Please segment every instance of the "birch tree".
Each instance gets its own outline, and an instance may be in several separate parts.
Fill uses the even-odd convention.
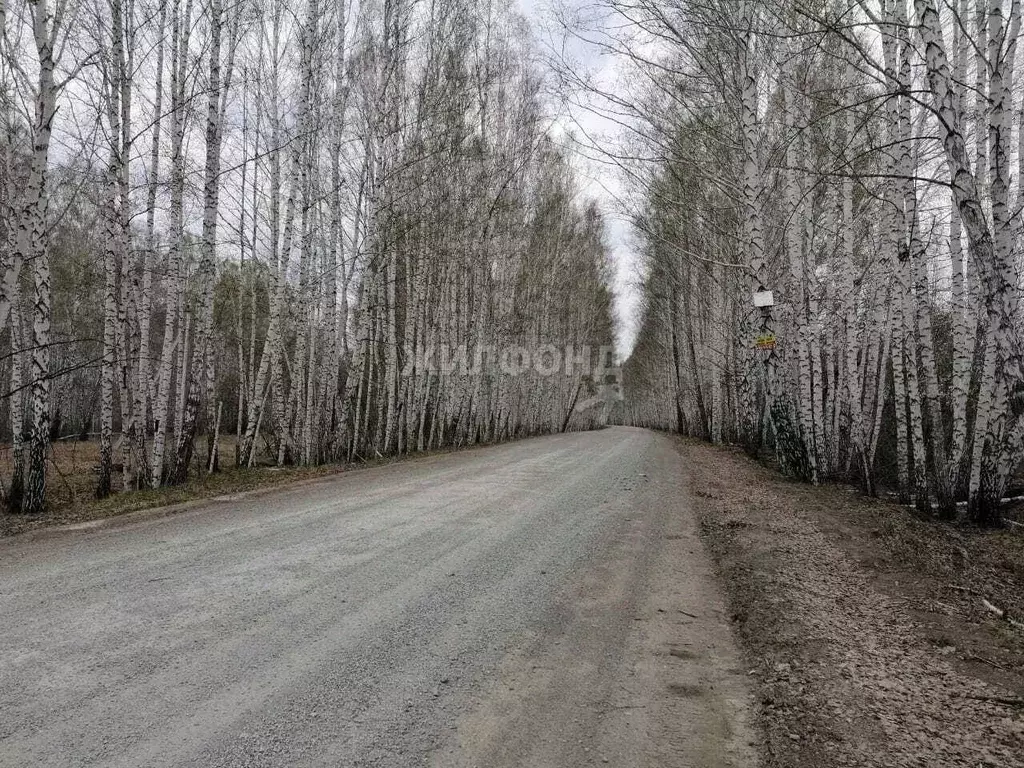
[[[626,421],[747,443],[749,449],[773,456],[783,470],[808,479],[853,479],[874,493],[882,483],[923,513],[956,518],[958,500],[966,502],[966,520],[988,525],[998,521],[998,503],[1022,458],[1020,298],[1019,208],[1014,208],[1011,140],[1022,131],[1013,82],[1020,25],[1020,2],[959,2],[945,16],[928,0],[805,6],[768,2],[745,5],[734,27],[701,2],[605,4],[661,47],[639,46],[635,37],[612,38],[605,47],[625,57],[647,96],[634,102],[611,101],[631,116],[639,161],[626,169],[642,203],[634,217],[646,247],[648,277],[636,349],[625,367]],[[775,291],[774,355],[780,363],[768,430],[729,429],[760,408],[743,375],[752,357],[745,276]],[[762,228],[777,247],[761,262],[736,259],[737,243],[750,244],[750,232]],[[752,41],[788,41],[762,50],[756,69],[747,67]],[[699,349],[717,336],[718,360]],[[738,140],[724,127],[734,114],[741,130]],[[728,72],[736,72],[746,87],[728,87]],[[951,371],[942,369],[940,357],[952,359]],[[967,99],[967,82],[974,83],[975,99]],[[935,329],[949,323],[948,340]],[[706,301],[724,291],[727,301]],[[709,410],[706,399],[727,406]]]

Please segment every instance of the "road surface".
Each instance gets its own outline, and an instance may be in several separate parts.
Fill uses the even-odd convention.
[[[119,523],[106,528],[0,541],[0,766],[455,766],[553,768],[584,766],[753,766],[755,761],[744,672],[730,634],[727,616],[688,508],[681,463],[670,439],[652,432],[616,427],[598,432],[561,435],[407,461],[210,504],[177,515]]]

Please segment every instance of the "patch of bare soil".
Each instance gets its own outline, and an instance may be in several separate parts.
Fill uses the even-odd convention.
[[[791,482],[734,450],[681,441],[703,536],[724,584],[752,678],[757,680],[766,766],[971,766],[1024,766],[1024,628],[1014,624],[1024,618],[1024,538],[1020,531],[978,532],[915,518],[908,509],[860,496],[841,486],[813,487]]]

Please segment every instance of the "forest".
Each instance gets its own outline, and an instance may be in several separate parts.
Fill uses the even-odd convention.
[[[1024,768],[1024,0],[0,0],[0,766],[279,766],[656,768]]]
[[[1020,481],[1024,450],[1024,215],[1024,54],[1020,58],[1021,0],[614,0],[549,5],[556,35],[541,36],[521,9],[486,0],[10,0],[2,8],[0,214],[0,378],[9,383],[0,404],[4,503],[8,512],[41,513],[62,445],[95,443],[94,495],[173,485],[226,468],[351,462],[602,425],[607,411],[590,357],[606,358],[623,323],[635,323],[635,345],[620,350],[623,400],[613,419],[746,447],[803,481],[852,481],[871,494],[890,491],[925,514],[991,526]],[[628,219],[638,254],[639,317],[616,317],[611,215]],[[596,199],[578,160],[587,141],[622,182],[616,211]],[[565,128],[564,105],[582,97],[620,131],[614,141]],[[593,56],[615,61],[613,85],[596,77],[564,41],[584,42]],[[480,350],[533,352],[533,365],[479,365]],[[564,367],[541,360],[543,349],[566,352]]]
[[[456,371],[417,363],[442,350],[571,348],[580,356],[613,344],[612,298],[604,213],[586,195],[547,105],[526,19],[505,3],[446,0],[12,0],[1,5],[0,92],[3,126],[0,148],[0,294],[2,425],[5,506],[10,513],[42,513],[59,467],[55,450],[73,440],[96,442],[95,495],[182,483],[190,476],[226,468],[352,461],[593,426],[598,411],[575,406],[594,394],[593,376],[467,364]]]
[[[630,213],[643,254],[642,309],[636,346],[624,367],[624,423],[674,430],[718,442],[740,442],[798,479],[852,481],[874,494],[884,487],[925,514],[983,525],[999,524],[1000,501],[1012,491],[1024,456],[1024,315],[1022,311],[1022,249],[1024,245],[1024,55],[1017,57],[1021,28],[1020,0],[748,0],[728,4],[701,0],[601,0],[599,13],[571,18],[575,30],[626,61],[639,97],[628,101],[582,78],[578,83],[630,124],[630,149],[620,163],[634,190]],[[609,33],[608,17],[628,22],[629,34]]]

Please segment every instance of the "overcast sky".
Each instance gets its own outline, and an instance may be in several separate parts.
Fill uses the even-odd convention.
[[[606,216],[610,244],[615,267],[615,291],[619,354],[627,357],[635,340],[638,293],[635,285],[638,278],[637,257],[632,241],[631,228],[622,211],[621,201],[623,182],[620,171],[610,164],[593,157],[594,153],[581,150],[576,152],[574,164],[585,184],[586,194],[597,200]],[[559,126],[599,145],[616,143],[621,137],[620,130],[614,122],[603,118],[592,110],[575,107],[558,119]],[[537,42],[542,48],[560,44],[564,36],[552,19],[552,3],[577,4],[583,0],[517,0],[524,14],[530,19]],[[616,81],[616,60],[576,41],[571,41],[572,54],[599,82],[610,84]],[[562,105],[552,103],[552,109],[560,109]]]

